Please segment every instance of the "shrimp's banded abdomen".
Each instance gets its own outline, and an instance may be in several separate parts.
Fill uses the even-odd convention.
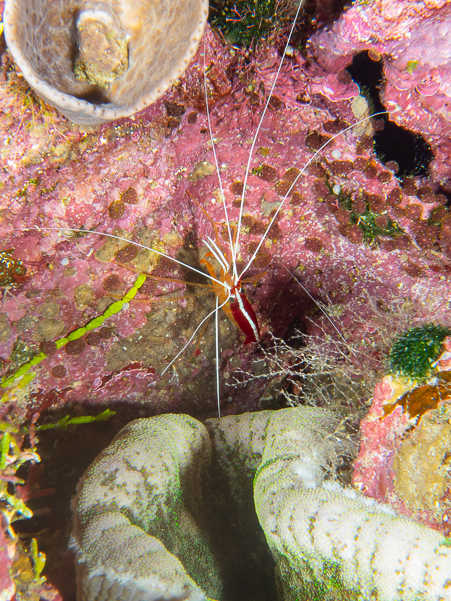
[[[246,336],[245,345],[251,343],[260,341],[260,331],[256,315],[244,292],[236,291],[232,300],[230,301],[229,306],[234,320],[237,325]]]

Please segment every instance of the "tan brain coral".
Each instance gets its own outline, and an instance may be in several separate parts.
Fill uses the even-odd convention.
[[[140,2],[129,0],[113,0],[98,2],[87,0],[6,0],[4,16],[5,35],[9,49],[27,81],[37,94],[74,122],[85,125],[97,125],[138,112],[157,100],[185,70],[197,50],[205,25],[208,13],[208,0],[144,0]]]
[[[121,431],[109,447],[103,451],[83,476],[73,506],[75,514],[72,546],[76,554],[78,595],[79,601],[247,601],[267,598],[282,601],[419,601],[451,601],[451,550],[448,539],[349,488],[342,488],[335,479],[339,457],[348,450],[348,442],[337,434],[338,419],[324,409],[301,407],[207,420],[206,426],[186,415],[165,415],[134,421]]]

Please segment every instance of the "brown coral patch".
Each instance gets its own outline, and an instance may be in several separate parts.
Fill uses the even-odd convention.
[[[111,291],[119,289],[121,286],[121,281],[120,277],[116,274],[112,274],[102,281],[102,286],[106,291]]]
[[[404,209],[404,208],[399,205],[395,205],[397,206],[392,207],[392,213],[395,217],[400,218],[404,217],[405,210]]]
[[[404,212],[405,217],[406,217],[411,220],[420,220],[422,215],[422,208],[420,205],[416,204],[409,204],[411,205],[407,206]]]
[[[57,349],[57,346],[55,342],[51,341],[45,341],[40,344],[40,348],[41,352],[45,354],[47,356],[51,356],[56,353]]]
[[[126,206],[124,202],[120,200],[116,200],[111,203],[108,208],[108,212],[111,218],[114,219],[118,219],[123,216],[125,212]]]
[[[267,182],[272,182],[276,181],[277,177],[278,177],[277,170],[273,167],[267,164],[262,164],[258,170],[257,175],[262,179]]]
[[[295,167],[290,167],[286,172],[283,177],[283,180],[292,183],[297,179],[300,173],[299,169]]]
[[[367,168],[368,164],[368,160],[362,157],[358,157],[354,160],[353,165],[354,169],[358,171],[363,171]]]
[[[61,364],[53,367],[51,371],[53,376],[56,378],[62,378],[66,376],[67,372],[66,368],[62,365]]]
[[[382,183],[386,183],[390,181],[392,177],[392,174],[388,171],[382,171],[378,176],[378,180]]]
[[[124,203],[130,204],[134,205],[138,203],[138,197],[137,193],[135,189],[131,187],[128,188],[128,189],[121,193],[120,198]]]
[[[431,220],[438,223],[445,219],[448,215],[448,211],[446,207],[441,207],[437,209],[431,214]]]
[[[80,354],[84,351],[85,347],[85,343],[83,339],[79,338],[75,340],[71,340],[66,344],[65,349],[67,354],[72,355],[76,355]]]
[[[356,153],[357,155],[361,155],[365,153],[367,151],[373,148],[373,139],[369,136],[363,136],[359,142],[356,147]]]
[[[254,266],[258,269],[263,269],[268,266],[271,261],[271,257],[270,254],[263,251],[260,251],[256,256],[253,262],[253,266]]]
[[[403,266],[404,271],[410,276],[413,277],[419,277],[423,275],[423,271],[422,267],[414,263],[410,262],[407,263],[407,264]]]
[[[91,331],[86,337],[86,343],[91,346],[98,346],[100,343],[102,339],[99,332],[97,331]]]
[[[426,197],[431,195],[432,194],[432,190],[430,186],[424,185],[426,186],[421,186],[417,191],[417,197],[422,200],[423,199]]]
[[[399,164],[395,161],[388,161],[385,163],[385,167],[390,170],[393,174],[397,174],[399,171]]]
[[[340,224],[348,224],[350,220],[350,212],[342,208],[339,208],[335,213],[335,217]]]
[[[391,206],[393,206],[397,205],[401,202],[402,198],[402,194],[399,188],[393,188],[389,193],[387,197],[387,203]]]
[[[127,263],[133,260],[138,254],[138,249],[135,245],[130,243],[115,253],[115,258],[118,262],[123,263]]]
[[[310,149],[316,151],[321,149],[328,141],[332,139],[330,136],[322,135],[317,132],[314,132],[306,136],[305,141],[306,147]],[[330,148],[334,143],[333,141],[328,144]]]
[[[313,186],[316,193],[321,197],[326,197],[329,193],[329,189],[326,184],[326,181],[322,179],[316,179]]]
[[[313,252],[320,252],[324,246],[322,241],[320,239],[312,237],[308,237],[307,239],[306,237],[304,244],[307,249]]]
[[[377,169],[373,165],[369,165],[364,171],[364,173],[367,179],[373,179],[376,177],[377,173]]]
[[[229,189],[233,194],[237,196],[241,196],[243,192],[244,188],[244,182],[240,181],[235,181],[230,185]]]
[[[328,133],[333,134],[337,134],[342,131],[348,127],[349,127],[349,123],[346,121],[342,119],[337,118],[337,119],[326,122],[323,125],[323,129]]]
[[[387,226],[388,222],[388,217],[385,215],[379,215],[375,218],[375,222],[377,226],[381,228],[385,228]]]
[[[364,239],[363,233],[359,226],[355,224],[351,224],[353,225],[347,225],[346,228],[346,236],[349,240],[351,243],[356,244],[362,243]]]
[[[397,249],[402,250],[409,248],[411,243],[409,237],[406,235],[402,234],[395,237],[394,242]]]
[[[415,180],[412,178],[407,178],[403,181],[402,186],[404,192],[410,196],[412,196],[416,195],[417,191],[417,186],[416,188]]]
[[[419,247],[423,249],[429,249],[434,247],[438,240],[439,228],[436,226],[428,226],[426,230],[420,233],[416,236],[415,240]]]
[[[312,175],[318,178],[322,178],[326,175],[326,171],[324,167],[318,162],[314,163],[312,163],[308,168],[308,172]]]
[[[350,161],[341,161],[337,160],[332,162],[331,162],[329,166],[331,171],[334,175],[343,176],[347,175],[353,168],[353,163]]]
[[[290,203],[293,206],[298,206],[302,204],[303,199],[302,195],[298,192],[294,191],[291,196]]]
[[[283,197],[288,193],[292,185],[292,183],[283,179],[278,181],[275,185],[275,189],[278,194]]]
[[[445,240],[451,238],[451,216],[449,215],[444,219],[442,220],[441,225],[440,238],[441,240]]]
[[[353,200],[353,210],[358,214],[364,214],[366,210],[366,204],[365,199],[361,196],[359,196],[354,199]]]
[[[368,202],[372,211],[375,213],[381,213],[386,207],[384,202],[381,196],[376,194],[372,194],[368,195]]]

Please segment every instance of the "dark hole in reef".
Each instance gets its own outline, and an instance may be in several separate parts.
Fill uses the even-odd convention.
[[[375,150],[379,158],[385,163],[389,161],[396,161],[399,165],[398,177],[415,176],[423,176],[428,174],[428,167],[430,162],[434,157],[429,145],[425,141],[423,137],[399,126],[389,120],[387,114],[379,117],[384,120],[385,126],[382,131],[376,132],[374,136]],[[372,113],[386,110],[380,99],[380,91],[383,81],[383,62],[370,59],[368,50],[355,55],[351,64],[347,70],[355,82],[359,85],[361,92],[367,99]]]

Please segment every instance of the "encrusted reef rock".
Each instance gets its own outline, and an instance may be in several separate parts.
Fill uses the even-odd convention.
[[[27,81],[37,94],[74,122],[85,125],[96,125],[129,115],[141,110],[159,98],[185,70],[196,51],[202,35],[208,14],[208,3],[204,0],[193,2],[157,2],[150,0],[134,2],[71,0],[6,0],[4,16],[5,34],[9,49]]]
[[[451,600],[451,551],[443,536],[350,489],[342,488],[334,478],[338,457],[346,451],[346,443],[337,436],[335,416],[322,409],[294,408],[208,420],[206,427],[189,416],[167,415],[138,420],[128,425],[91,465],[80,483],[74,505],[75,517],[72,543],[77,555],[78,600],[111,599],[223,600],[282,599],[286,601],[319,599],[440,600]]]

